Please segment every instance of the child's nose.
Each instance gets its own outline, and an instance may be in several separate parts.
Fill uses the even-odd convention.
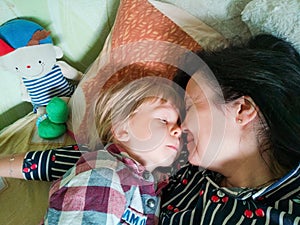
[[[180,137],[182,133],[182,131],[180,127],[181,126],[176,125],[172,128],[171,133],[172,135],[178,137]]]

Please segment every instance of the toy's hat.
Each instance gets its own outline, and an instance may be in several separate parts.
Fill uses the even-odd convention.
[[[43,27],[36,23],[28,20],[22,19],[14,19],[7,22],[0,26],[0,56],[7,54],[16,49],[22,47],[33,45],[52,43],[51,37],[49,36],[50,32],[46,31]]]

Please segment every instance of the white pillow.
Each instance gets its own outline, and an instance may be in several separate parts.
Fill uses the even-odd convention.
[[[224,48],[229,44],[225,37],[215,30],[203,22],[203,21],[184,10],[172,4],[162,2],[158,0],[149,0],[150,3],[175,23],[183,30],[188,34],[196,41],[200,44],[203,49],[208,50],[214,50]]]
[[[220,33],[229,41],[236,44],[243,42],[247,40],[252,36],[247,26],[241,19],[241,13],[244,8],[251,0],[156,0],[159,1],[169,3],[177,6],[183,9],[214,29]]]
[[[245,8],[242,12],[242,19],[248,26],[252,34],[255,35],[262,33],[268,33],[283,39],[287,41],[291,42],[300,54],[300,0],[253,0],[247,4]]]

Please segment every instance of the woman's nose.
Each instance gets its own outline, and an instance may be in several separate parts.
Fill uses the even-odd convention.
[[[185,120],[184,120],[181,125],[181,130],[184,134],[185,133],[187,132],[187,128],[186,125]]]

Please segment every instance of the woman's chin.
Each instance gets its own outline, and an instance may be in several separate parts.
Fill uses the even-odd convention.
[[[194,150],[193,152],[189,152],[188,159],[189,163],[196,166],[200,166],[201,163],[199,162],[201,161],[198,154],[194,154],[196,153]]]

